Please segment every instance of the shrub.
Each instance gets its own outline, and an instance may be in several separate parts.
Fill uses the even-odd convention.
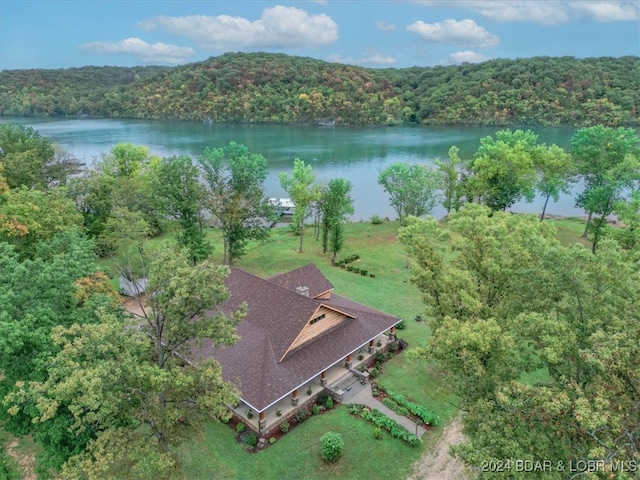
[[[370,222],[375,225],[378,225],[383,223],[383,219],[379,215],[375,214],[370,217]]]
[[[314,404],[312,407],[311,411],[313,415],[317,415],[319,412],[319,408],[317,404]]]
[[[358,415],[365,420],[371,422],[377,427],[387,430],[393,438],[398,438],[406,442],[411,446],[415,446],[419,444],[421,440],[419,438],[379,411],[375,409],[372,410],[366,407],[358,407],[358,409],[350,409],[350,413]]]
[[[332,463],[337,461],[340,457],[344,448],[344,442],[341,435],[337,432],[329,431],[324,434],[320,439],[321,445],[321,458],[327,462]]]
[[[352,272],[357,274],[361,271],[359,267],[352,267]]]
[[[246,425],[245,424],[240,422],[236,426],[236,431],[237,433],[241,433],[245,431]]]
[[[323,391],[317,396],[316,400],[316,404],[321,405],[325,405],[328,398],[329,398],[329,394],[325,391]]]
[[[375,439],[382,439],[383,437],[383,433],[382,428],[378,427],[375,427],[373,431],[373,435]]]
[[[396,329],[402,330],[406,329],[406,324],[404,320],[402,320],[396,325]]]
[[[286,420],[280,423],[280,428],[281,432],[286,433],[288,432],[290,428],[290,423]]]
[[[257,438],[255,433],[254,432],[250,432],[247,438],[247,444],[251,446],[255,446],[257,442]]]
[[[360,273],[362,276],[366,276],[368,275],[368,271],[366,269],[362,269],[361,268]]]
[[[310,411],[305,408],[304,408],[297,410],[295,417],[297,422],[301,423],[308,419],[311,415]]]
[[[351,272],[352,270],[353,272],[354,268],[353,266],[349,264],[349,265],[346,266],[346,270]]]
[[[376,358],[376,362],[383,362],[385,359],[385,355],[381,352],[377,352],[376,355],[375,360]],[[377,364],[376,366],[378,366]]]
[[[269,445],[270,443],[271,445],[275,443],[276,442],[276,438],[274,437],[270,437],[269,441]]]
[[[379,369],[374,367],[370,373],[372,379],[373,378],[377,378],[377,377],[379,373]]]
[[[375,274],[373,273],[371,273],[369,274],[370,278],[375,278]]]
[[[395,342],[390,342],[387,346],[387,350],[390,352],[394,352],[398,349],[398,345],[397,342],[393,341]]]
[[[326,401],[325,405],[327,409],[332,409],[334,405],[333,398],[330,396],[329,395]]]

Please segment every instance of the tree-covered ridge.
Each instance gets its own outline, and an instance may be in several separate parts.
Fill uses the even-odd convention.
[[[89,66],[80,68],[60,69],[51,70],[39,69],[0,71],[0,114],[8,116],[61,116],[81,114],[104,115],[104,105],[108,105],[113,94],[126,88],[126,86],[135,82],[145,81],[157,73],[165,70],[169,67],[122,67],[106,66],[102,67]]]
[[[177,67],[88,67],[66,70],[0,71],[0,115],[69,115],[81,112],[97,116],[125,118],[159,118],[222,122],[289,123],[335,122],[339,124],[358,125],[392,124],[409,122],[446,125],[478,124],[485,125],[562,125],[585,126],[598,124],[612,126],[640,124],[640,57],[578,59],[571,57],[541,57],[511,60],[499,59],[477,64],[396,69],[372,69],[280,54],[256,53],[228,53],[205,61]]]

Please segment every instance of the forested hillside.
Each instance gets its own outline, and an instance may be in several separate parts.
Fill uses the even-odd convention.
[[[640,57],[578,59],[571,57],[542,57],[512,60],[500,59],[477,64],[397,69],[370,69],[281,54],[251,53],[230,53],[201,62],[177,67],[89,67],[65,70],[28,70],[0,72],[0,115],[75,115],[79,113],[97,116],[127,118],[162,118],[222,122],[318,123],[323,122],[352,125],[411,123],[458,125],[467,124],[498,125],[562,125],[585,126],[598,124],[612,126],[640,124]]]

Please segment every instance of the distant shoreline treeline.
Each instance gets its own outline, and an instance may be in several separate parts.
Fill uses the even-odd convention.
[[[539,57],[513,60],[499,59],[478,64],[394,69],[372,69],[280,54],[254,53],[229,53],[206,61],[175,67],[88,67],[52,70],[12,70],[0,72],[0,116],[85,116],[112,118],[159,119],[222,122],[300,124],[375,125],[411,123],[436,125],[537,126],[640,126],[640,57],[631,56],[578,59],[573,57]]]

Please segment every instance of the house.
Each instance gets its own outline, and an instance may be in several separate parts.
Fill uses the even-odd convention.
[[[195,352],[196,360],[213,356],[222,366],[222,378],[235,384],[241,392],[240,405],[234,410],[240,414],[250,412],[247,424],[257,414],[253,427],[262,434],[280,425],[279,413],[286,409],[290,411],[299,405],[301,392],[314,386],[316,393],[325,388],[336,395],[341,393],[336,383],[346,376],[364,375],[354,369],[354,357],[374,354],[376,345],[394,338],[395,326],[402,320],[333,293],[333,286],[313,263],[289,272],[264,279],[233,267],[226,282],[231,297],[222,307],[226,314],[237,310],[244,300],[248,305],[247,317],[236,327],[240,340],[234,345],[214,348],[211,344],[203,346]]]

